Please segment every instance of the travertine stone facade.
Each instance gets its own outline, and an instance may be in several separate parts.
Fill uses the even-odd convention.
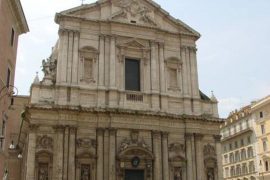
[[[222,179],[221,159],[217,157],[220,153],[220,142],[219,131],[220,119],[218,118],[217,101],[214,96],[210,99],[199,91],[196,52],[196,41],[200,36],[197,32],[179,20],[173,18],[157,4],[149,0],[100,0],[95,3],[78,7],[56,14],[55,20],[59,27],[59,38],[51,56],[43,62],[43,69],[45,76],[41,82],[36,78],[31,88],[31,105],[26,109],[23,129],[26,135],[21,137],[19,147],[23,149],[24,165],[22,179],[33,180],[49,179],[58,180],[90,180],[128,180],[132,178],[154,180],[217,180]],[[139,90],[127,90],[127,79],[126,64],[128,59],[138,62]]]

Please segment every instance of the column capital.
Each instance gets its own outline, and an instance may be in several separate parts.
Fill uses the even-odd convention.
[[[193,133],[185,133],[185,138],[187,139],[191,139],[193,137]]]
[[[219,135],[213,135],[213,139],[214,138],[216,142],[221,142],[221,137],[223,136]]]
[[[54,132],[63,132],[65,128],[65,126],[63,125],[55,125],[51,127],[56,131]]]
[[[117,131],[117,129],[115,128],[108,128],[109,132],[111,135],[115,135]]]
[[[168,138],[169,132],[162,132],[162,138]]]
[[[197,141],[198,140],[203,140],[201,139],[205,136],[204,135],[200,133],[196,133],[194,134]]]
[[[102,135],[105,130],[106,129],[98,127],[96,130],[97,134],[101,135],[101,133]]]
[[[161,132],[156,130],[153,130],[152,132],[153,138],[160,138],[161,134]]]
[[[70,126],[70,133],[74,133],[72,134],[76,133],[78,127],[76,126]]]

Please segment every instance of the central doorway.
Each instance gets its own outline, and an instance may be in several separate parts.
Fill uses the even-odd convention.
[[[125,170],[125,180],[144,180],[144,170]]]

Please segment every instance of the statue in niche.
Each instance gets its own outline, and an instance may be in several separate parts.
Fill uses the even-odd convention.
[[[88,165],[81,165],[81,180],[90,180],[90,166]]]
[[[182,180],[182,168],[180,167],[176,167],[174,170],[174,180]]]
[[[48,180],[48,164],[44,164],[40,165],[38,173],[38,180]]]
[[[207,176],[207,180],[214,180],[214,171],[211,167],[211,169],[208,169]]]

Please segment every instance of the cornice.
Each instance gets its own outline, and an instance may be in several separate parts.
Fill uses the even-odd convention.
[[[11,9],[13,15],[17,22],[16,24],[18,25],[19,29],[19,34],[21,34],[29,32],[29,28],[27,22],[20,0],[10,0],[6,1],[8,2]]]
[[[169,113],[164,112],[160,112],[144,110],[133,110],[118,108],[97,108],[95,107],[91,108],[87,108],[79,106],[71,106],[51,105],[46,105],[46,107],[37,105],[35,104],[31,104],[26,107],[26,111],[29,112],[32,110],[52,111],[56,111],[57,113],[61,113],[61,111],[71,111],[72,113],[76,112],[77,113],[87,113],[102,114],[106,114],[111,116],[119,114],[128,115],[136,115],[153,117],[162,118],[180,119],[183,120],[194,120],[207,122],[211,122],[220,124],[223,123],[222,119],[220,118],[213,117],[201,115],[198,116],[194,115],[186,115],[184,114],[180,115]]]
[[[102,23],[111,24],[115,23],[116,24],[126,25],[130,27],[130,26],[143,28],[150,29],[165,33],[176,35],[184,35],[189,36],[196,37],[197,40],[200,36],[201,35],[196,35],[192,33],[182,32],[184,31],[174,32],[170,31],[153,26],[149,26],[138,24],[130,24],[130,23],[113,20],[108,20],[96,19],[84,18],[72,15],[68,15],[59,13],[57,13],[55,17],[55,22],[59,24],[59,21],[62,19],[67,18],[75,20],[80,22],[85,21],[97,23]]]

